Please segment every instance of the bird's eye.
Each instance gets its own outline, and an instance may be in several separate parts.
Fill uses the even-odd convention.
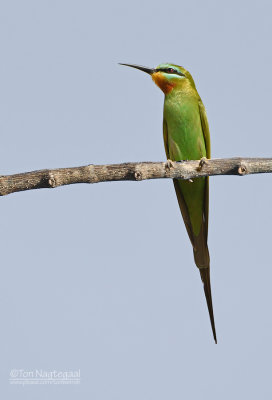
[[[169,73],[173,73],[176,71],[172,68],[167,68],[167,72]]]

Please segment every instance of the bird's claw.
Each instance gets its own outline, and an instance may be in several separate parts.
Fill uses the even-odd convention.
[[[165,163],[165,169],[167,170],[171,170],[169,169],[174,168],[174,165],[172,160],[168,159]]]

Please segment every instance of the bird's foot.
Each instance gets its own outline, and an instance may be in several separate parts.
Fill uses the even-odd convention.
[[[167,170],[171,170],[169,169],[174,168],[174,165],[172,160],[168,159],[165,163],[165,169]]]
[[[207,158],[206,157],[202,157],[200,160],[198,170],[200,171],[202,169],[205,164],[207,164]]]

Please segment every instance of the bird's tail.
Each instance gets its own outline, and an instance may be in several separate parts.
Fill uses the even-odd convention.
[[[209,313],[211,325],[215,342],[216,344],[217,342],[216,332],[215,325],[213,311],[212,298],[210,280],[210,269],[209,267],[207,268],[203,268],[199,269],[201,278],[203,283],[205,295]]]
[[[210,276],[210,259],[209,252],[207,244],[207,236],[204,229],[205,227],[203,223],[202,227],[202,231],[200,235],[193,237],[193,241],[194,255],[195,262],[200,272],[200,275],[203,283],[206,300],[212,329],[214,339],[216,344],[217,342],[216,331],[215,326],[213,310],[212,297],[211,291]]]

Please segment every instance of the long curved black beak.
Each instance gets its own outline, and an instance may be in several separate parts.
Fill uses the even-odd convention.
[[[118,63],[120,64],[118,65],[122,65],[130,67],[137,69],[138,69],[149,74],[150,75],[152,75],[155,71],[156,70],[152,69],[142,66],[131,64]]]

